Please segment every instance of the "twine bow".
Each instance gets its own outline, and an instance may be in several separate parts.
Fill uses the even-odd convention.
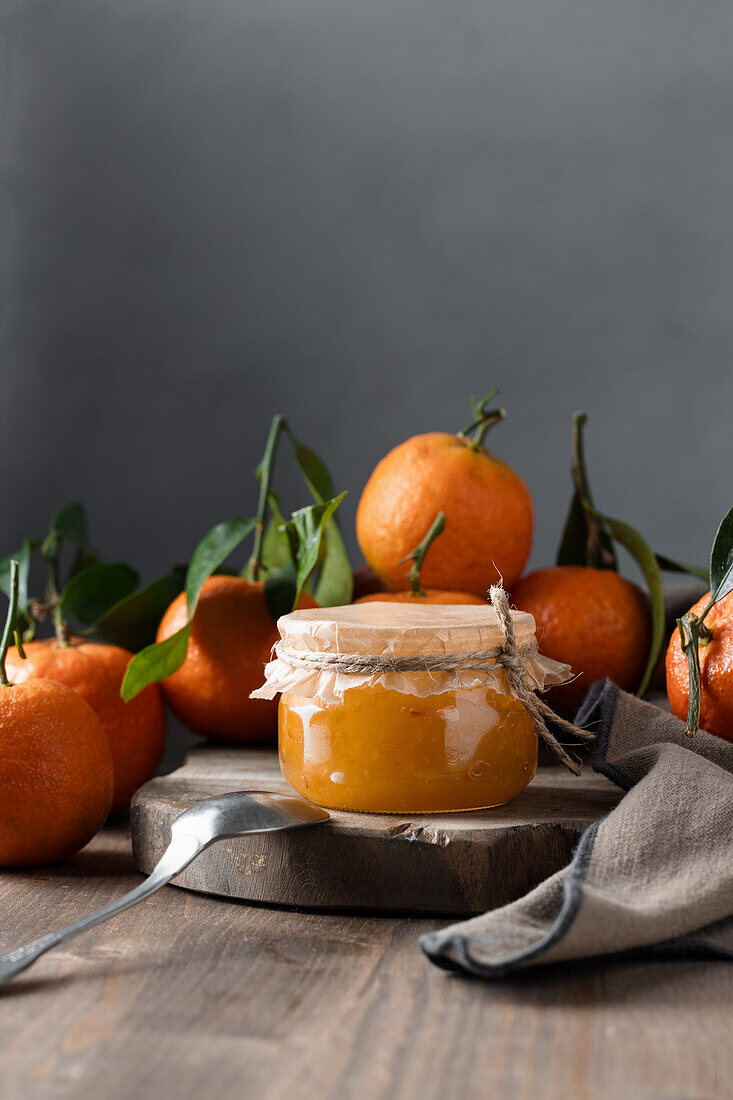
[[[496,612],[502,637],[502,651],[495,663],[504,668],[513,693],[524,705],[533,721],[537,733],[551,749],[558,760],[574,774],[580,774],[580,765],[568,754],[548,727],[546,719],[563,730],[584,741],[595,740],[595,735],[558,716],[544,701],[538,698],[526,680],[526,660],[517,644],[506,592],[500,584],[490,588],[489,599]]]
[[[504,669],[513,695],[524,705],[532,720],[538,735],[546,743],[558,760],[574,774],[579,774],[580,766],[566,751],[548,727],[548,722],[584,741],[593,741],[595,735],[561,718],[543,701],[537,697],[527,677],[527,661],[538,653],[536,638],[521,646],[517,643],[506,591],[499,585],[490,587],[489,600],[496,612],[501,635],[501,645],[495,648],[459,653],[448,653],[405,656],[358,654],[345,654],[294,650],[280,642],[274,647],[277,657],[291,664],[311,669],[354,674],[374,674],[385,672],[438,671]]]

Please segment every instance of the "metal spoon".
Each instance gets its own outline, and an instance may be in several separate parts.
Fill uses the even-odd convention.
[[[101,909],[35,941],[0,955],[0,983],[5,982],[28,967],[45,952],[143,900],[168,883],[216,840],[247,834],[283,830],[315,824],[328,820],[330,815],[326,811],[299,798],[271,792],[242,791],[205,800],[184,811],[172,822],[169,846],[147,879],[134,889]]]

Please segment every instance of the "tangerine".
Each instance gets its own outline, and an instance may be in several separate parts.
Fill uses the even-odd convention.
[[[115,784],[111,813],[118,813],[128,804],[134,792],[153,775],[163,753],[166,723],[161,691],[158,685],[149,685],[134,699],[126,703],[120,698],[120,687],[125,670],[133,655],[127,650],[114,645],[91,642],[73,636],[66,645],[50,639],[29,642],[23,647],[27,658],[22,660],[15,646],[9,649],[6,660],[8,678],[15,684],[39,680],[52,680],[72,688],[95,712],[108,736],[114,764]]]
[[[358,542],[369,565],[389,589],[406,589],[408,566],[404,560],[441,510],[445,516],[445,530],[426,554],[422,575],[424,586],[485,596],[490,585],[502,580],[507,588],[517,580],[529,556],[533,531],[533,506],[530,492],[523,480],[506,464],[465,435],[436,432],[411,437],[388,453],[377,465],[364,488],[357,510],[356,526]]]
[[[65,859],[83,847],[103,824],[112,804],[115,779],[112,754],[108,737],[93,709],[74,690],[51,680],[32,678],[16,685],[0,686],[0,790],[0,866],[9,867],[44,864]]]
[[[432,604],[460,604],[481,605],[486,604],[486,600],[469,592],[464,592],[436,589],[427,589],[419,595],[408,591],[370,593],[352,601],[356,604],[371,602],[401,602],[408,603],[412,602]]]
[[[553,688],[548,692],[548,701],[561,716],[572,717],[582,702],[589,687],[597,679],[609,678],[624,690],[633,691],[638,687],[646,666],[651,642],[651,623],[648,599],[639,587],[611,570],[579,565],[569,565],[540,569],[521,579],[512,589],[512,600],[518,609],[531,613],[535,618],[539,648],[542,654],[570,665],[577,676],[573,681]]]
[[[699,647],[701,679],[701,703],[699,728],[733,742],[733,592],[713,605],[705,616],[704,625],[712,636],[704,639]],[[679,719],[686,720],[689,702],[689,679],[687,659],[682,649],[679,630],[675,628],[670,640],[666,656],[667,693],[672,711]],[[709,592],[690,609],[690,614],[700,615],[709,604],[711,596]]]
[[[262,684],[264,667],[279,636],[266,602],[263,581],[250,581],[237,576],[215,575],[205,580],[191,626],[186,657],[180,668],[163,682],[163,691],[173,711],[188,728],[211,739],[234,743],[259,742],[274,736],[277,726],[277,700],[250,699],[250,692]],[[157,642],[164,641],[187,623],[186,593],[181,593],[170,605],[159,624]],[[299,607],[317,607],[316,602],[303,594]]]

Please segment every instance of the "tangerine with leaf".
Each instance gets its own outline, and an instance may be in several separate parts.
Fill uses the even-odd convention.
[[[713,544],[709,573],[711,590],[703,597],[679,620],[670,640],[666,656],[666,673],[667,693],[673,714],[687,723],[687,733],[693,735],[699,728],[733,742],[733,508],[721,522]]]
[[[44,864],[63,860],[82,848],[103,824],[112,804],[115,779],[112,755],[107,735],[94,711],[75,691],[53,680],[31,678],[13,685],[7,676],[5,660],[18,612],[18,562],[12,562],[10,573],[10,604],[0,648],[0,784],[4,793],[0,805],[0,866],[11,867]],[[22,651],[22,641],[17,637],[18,648]]]
[[[556,566],[538,570],[522,578],[512,589],[512,600],[518,609],[529,612],[535,619],[540,652],[570,665],[576,675],[573,681],[550,689],[547,700],[562,717],[572,717],[594,680],[609,678],[624,690],[645,692],[659,656],[665,617],[659,563],[638,532],[627,524],[599,513],[593,505],[586,471],[583,444],[584,413],[574,415],[574,459],[572,469],[574,492]],[[649,598],[637,585],[618,574],[614,542],[620,543],[634,556],[644,573],[653,598],[651,610]]]
[[[345,493],[335,498],[323,461],[296,440],[288,423],[278,415],[272,422],[263,459],[258,468],[259,500],[256,518],[220,523],[207,534],[195,550],[187,572],[184,591],[171,604],[161,619],[155,644],[141,651],[129,665],[122,688],[124,698],[133,698],[151,682],[162,681],[164,694],[174,712],[190,729],[211,739],[231,743],[258,743],[275,735],[277,723],[277,702],[250,698],[250,693],[261,684],[264,667],[278,638],[276,618],[296,608],[317,607],[322,601],[350,602],[353,575],[333,516]],[[271,488],[278,444],[283,434],[291,440],[297,463],[316,502],[293,513],[290,521],[285,523]],[[241,575],[226,575],[219,572],[226,559],[249,535],[253,535],[252,553]],[[315,570],[320,570],[315,600],[305,589]]]
[[[51,639],[26,640],[23,654],[15,646],[9,649],[5,660],[9,678],[15,685],[38,680],[56,681],[75,691],[95,711],[108,737],[114,765],[115,785],[111,813],[118,813],[126,807],[133,793],[154,774],[164,749],[166,724],[161,690],[154,684],[128,705],[119,696],[124,672],[133,655],[127,648],[73,634],[68,621],[72,616],[90,635],[124,619],[129,624],[130,612],[144,618],[154,613],[161,597],[175,589],[175,580],[167,577],[157,595],[152,589],[137,591],[138,574],[122,562],[102,562],[87,545],[84,509],[75,503],[58,512],[40,549],[48,570],[45,595],[32,601],[27,597],[30,554],[23,555],[17,623],[30,637],[39,622],[52,621],[56,635]],[[61,580],[61,557],[65,542],[74,548],[74,562],[64,584]],[[134,634],[149,629],[147,622],[138,622]],[[6,560],[0,568],[0,578],[7,576]]]
[[[445,515],[445,531],[426,556],[421,576],[425,587],[454,591],[464,591],[485,597],[490,586],[501,579],[508,588],[518,579],[528,559],[533,535],[533,501],[525,482],[507,465],[483,446],[485,434],[505,417],[505,409],[491,407],[496,389],[481,402],[472,399],[472,422],[459,433],[433,432],[415,436],[395,447],[377,464],[364,489],[358,506],[356,524],[358,542],[369,565],[390,590],[405,590],[408,586],[406,560],[440,511]]]
[[[279,636],[276,625],[267,603],[264,581],[250,581],[239,576],[213,575],[204,582],[190,626],[185,660],[162,684],[170,708],[189,729],[221,742],[245,743],[262,741],[272,734],[277,722],[277,700],[250,699],[250,693],[262,680],[263,669]],[[185,627],[188,619],[186,594],[182,593],[165,612],[158,629],[157,642],[164,643]],[[300,608],[317,607],[316,602],[304,592],[296,605]]]

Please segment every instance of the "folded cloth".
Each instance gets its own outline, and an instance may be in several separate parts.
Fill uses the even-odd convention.
[[[594,824],[581,836],[571,864],[510,905],[420,937],[420,948],[433,963],[444,968],[492,979],[534,965],[621,955],[691,956],[733,959],[733,743],[701,732],[689,738],[683,723],[669,713],[625,693],[608,681],[594,684],[575,722],[599,734],[594,768],[628,792],[610,814]]]

